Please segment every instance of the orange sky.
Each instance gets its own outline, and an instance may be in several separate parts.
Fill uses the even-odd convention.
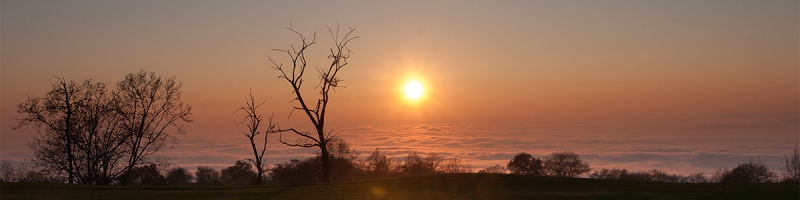
[[[777,157],[780,149],[798,140],[797,114],[800,109],[800,71],[798,67],[798,1],[684,1],[605,1],[465,2],[461,1],[411,2],[365,2],[159,1],[101,2],[81,1],[3,1],[1,5],[0,66],[0,120],[1,157],[18,160],[27,156],[25,143],[36,133],[33,129],[13,130],[16,105],[30,95],[44,95],[55,75],[78,81],[87,78],[114,83],[128,73],[144,69],[183,81],[183,101],[193,106],[195,122],[187,125],[186,148],[178,147],[170,152],[191,151],[192,141],[220,138],[232,141],[245,140],[239,133],[246,129],[235,126],[233,111],[241,105],[251,87],[256,97],[266,101],[262,113],[273,112],[281,125],[309,126],[303,117],[286,118],[291,108],[291,91],[270,66],[267,56],[289,62],[271,48],[286,48],[299,40],[283,27],[290,25],[306,35],[318,31],[318,44],[309,53],[311,66],[327,66],[326,53],[331,44],[324,25],[355,27],[360,38],[353,42],[351,64],[342,71],[345,86],[333,95],[329,115],[330,127],[352,137],[361,137],[358,127],[373,127],[398,136],[397,127],[481,127],[501,133],[508,127],[561,127],[549,131],[581,135],[584,139],[616,137],[647,138],[665,137],[656,130],[666,129],[669,134],[698,135],[741,142],[729,132],[696,128],[740,125],[757,127],[748,134],[783,139],[772,149],[755,152],[750,147],[732,150],[734,155],[759,154]],[[426,87],[425,99],[413,105],[404,101],[400,87],[411,77],[420,80]],[[576,140],[554,140],[564,145],[538,149],[540,155],[559,149],[607,150],[570,147]],[[404,148],[444,152],[452,149],[406,144]],[[522,145],[493,151],[516,152],[537,149]],[[247,155],[246,150],[231,160],[216,159],[217,165],[227,165]],[[531,137],[540,133],[530,130],[502,137]],[[379,146],[366,142],[354,145],[365,151]],[[763,124],[781,126],[780,130],[757,128]],[[461,155],[477,163],[488,163],[475,156]],[[479,145],[458,150],[481,152]],[[683,151],[703,151],[699,144]],[[180,163],[191,166],[197,163],[183,158]],[[304,155],[311,152],[280,147]],[[463,133],[463,128],[452,128],[453,134]],[[597,156],[597,163],[611,162]],[[575,127],[591,127],[587,130],[575,131]],[[770,139],[761,146],[774,145]],[[643,166],[659,168],[657,163]],[[739,162],[732,157],[724,162]],[[678,144],[664,142],[666,147]]]

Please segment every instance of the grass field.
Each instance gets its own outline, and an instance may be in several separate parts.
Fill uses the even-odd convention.
[[[153,187],[89,186],[56,184],[3,183],[0,187],[0,199],[165,199],[175,200],[180,199],[795,199],[800,199],[800,183],[752,184],[720,184],[716,183],[700,184],[640,182],[585,179],[573,179],[492,174],[446,174],[430,176],[345,183],[310,185],[249,187],[203,186]]]

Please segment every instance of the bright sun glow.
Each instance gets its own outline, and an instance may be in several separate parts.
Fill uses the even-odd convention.
[[[404,89],[406,96],[412,100],[414,100],[419,99],[422,95],[424,91],[422,84],[421,84],[417,81],[410,81],[405,85]]]

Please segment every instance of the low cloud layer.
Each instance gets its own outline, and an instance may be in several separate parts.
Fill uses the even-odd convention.
[[[751,157],[765,161],[771,170],[778,171],[784,154],[788,154],[798,140],[796,132],[797,122],[793,121],[787,125],[708,125],[690,128],[640,127],[527,127],[445,126],[423,125],[403,127],[376,127],[365,125],[348,130],[337,131],[339,137],[343,138],[361,153],[362,160],[377,148],[390,155],[400,158],[412,152],[428,153],[433,152],[449,157],[457,157],[471,163],[475,171],[497,164],[505,165],[514,155],[524,151],[542,159],[554,151],[572,151],[577,153],[595,169],[606,168],[625,168],[629,170],[643,170],[658,169],[673,173],[685,174],[697,172],[713,173],[718,168],[735,166]],[[182,166],[192,169],[199,165],[206,165],[219,169],[233,165],[234,161],[253,157],[249,141],[244,137],[190,138],[188,134],[175,148],[165,150],[160,154],[169,157],[174,166]],[[277,142],[277,135],[272,135],[268,146],[266,163],[271,164],[286,162],[292,159],[301,159],[313,156],[317,148],[302,148],[288,147]],[[31,155],[25,151],[3,151],[3,158],[18,162]]]

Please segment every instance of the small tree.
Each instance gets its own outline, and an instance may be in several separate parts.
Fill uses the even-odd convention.
[[[198,165],[196,173],[195,171],[196,182],[199,183],[215,183],[220,182],[220,172],[215,169],[208,166],[199,166]]]
[[[265,168],[264,164],[265,151],[267,147],[268,135],[273,132],[274,132],[275,126],[272,121],[272,117],[270,116],[268,123],[263,135],[263,144],[260,144],[260,150],[256,144],[256,136],[262,133],[258,130],[263,118],[257,112],[257,108],[264,104],[263,102],[256,106],[252,90],[249,94],[249,99],[244,106],[236,110],[234,114],[239,111],[242,111],[246,113],[243,120],[236,125],[240,125],[245,123],[249,130],[243,134],[249,139],[254,155],[253,159],[249,158],[245,159],[252,163],[256,167],[257,173],[256,184],[261,185]]]
[[[149,184],[153,184],[157,185],[165,183],[164,177],[159,171],[157,164],[150,164],[148,165],[143,165],[137,166],[132,168],[128,176],[127,182],[142,185]]]
[[[446,158],[436,153],[428,153],[424,155],[424,157],[416,152],[411,152],[404,160],[400,167],[401,172],[405,175],[426,175],[430,174],[443,173],[443,164]]]
[[[388,177],[392,169],[393,164],[393,160],[386,155],[381,153],[381,151],[377,148],[366,158],[366,169],[370,174],[374,178],[384,178]]]
[[[759,160],[757,161],[751,157],[747,162],[739,164],[738,166],[730,170],[723,170],[720,180],[720,182],[747,183],[766,183],[773,182],[777,177],[774,172],[769,171],[765,163]]]
[[[188,172],[189,171],[182,167],[177,167],[168,171],[167,175],[165,178],[167,184],[175,184],[190,183],[193,178],[192,174]]]
[[[789,181],[796,182],[800,181],[800,153],[798,149],[798,145],[796,143],[790,156],[784,155],[785,159],[783,164],[780,169],[783,171],[784,181]]]
[[[592,170],[589,166],[589,164],[581,160],[578,155],[571,151],[565,151],[561,152],[554,152],[550,155],[545,158],[544,163],[544,168],[546,173],[551,176],[560,177],[577,177]]]
[[[511,172],[511,174],[528,175],[542,175],[543,168],[541,159],[535,158],[531,155],[523,152],[518,154],[508,162],[507,167]]]
[[[221,170],[221,174],[220,177],[221,181],[226,182],[238,182],[253,181],[256,177],[256,173],[252,170],[252,166],[249,162],[240,160],[236,161],[235,165]]]

